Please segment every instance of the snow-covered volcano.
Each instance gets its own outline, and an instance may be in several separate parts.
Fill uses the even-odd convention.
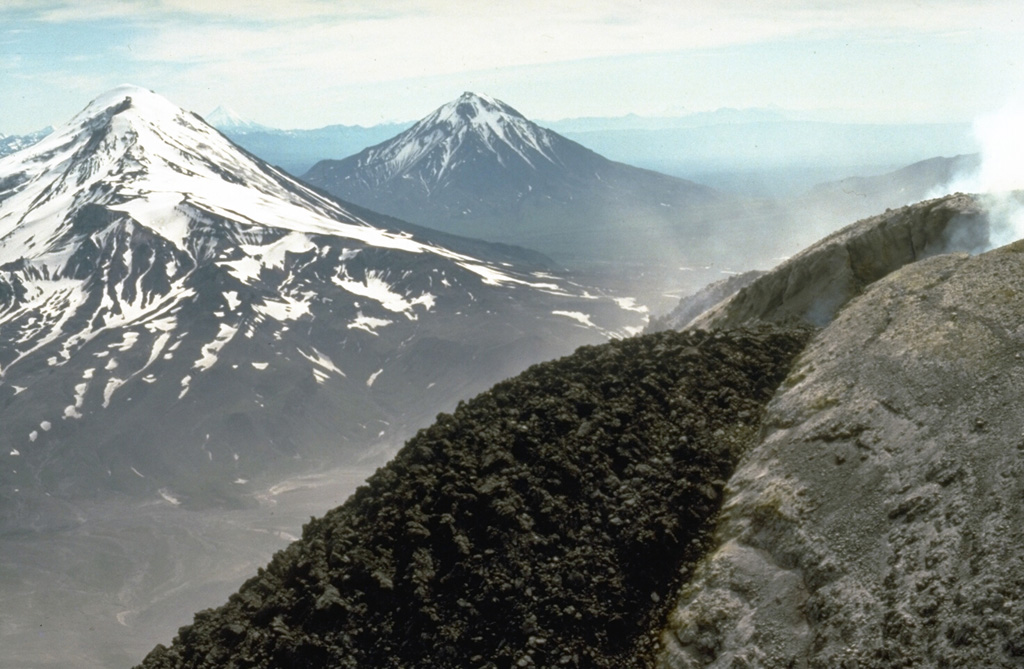
[[[197,117],[144,88],[120,87],[101,96],[39,143],[0,161],[0,425],[0,502],[9,520],[39,506],[17,500],[48,500],[111,489],[163,496],[170,503],[229,496],[280,462],[344,462],[380,457],[430,415],[530,363],[630,330],[643,318],[628,301],[599,297],[528,262],[529,254],[429,232],[326,198],[241,150]]]
[[[617,261],[664,256],[678,262],[678,244],[706,237],[716,217],[707,216],[710,207],[717,212],[724,202],[721,194],[695,183],[614,162],[529,120],[507,104],[486,96],[466,92],[388,141],[341,160],[323,160],[303,176],[305,180],[349,201],[442,230],[531,247],[563,261]]]
[[[233,109],[224,105],[220,105],[215,109],[204,117],[206,123],[224,133],[236,133],[243,134],[251,132],[257,132],[270,130],[270,129],[249,119],[244,117]]]
[[[492,168],[496,164],[505,176],[514,175],[526,182],[535,181],[534,173],[556,173],[578,161],[582,152],[568,140],[531,122],[510,106],[487,96],[467,92],[455,100],[439,108],[388,142],[367,149],[356,157],[356,164],[367,173],[357,176],[371,188],[378,187],[395,179],[411,180],[427,194],[449,186],[458,187],[460,180],[471,176],[482,177],[477,170]]]

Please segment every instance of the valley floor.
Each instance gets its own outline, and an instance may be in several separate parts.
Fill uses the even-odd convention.
[[[157,643],[168,643],[180,626],[190,623],[195,611],[220,604],[275,553],[299,536],[303,522],[344,501],[371,473],[371,469],[331,471],[289,479],[260,491],[252,509],[191,511],[182,509],[161,498],[134,507],[112,502],[81,507],[78,525],[64,530],[6,535],[0,541],[0,669],[119,669],[135,664]]]

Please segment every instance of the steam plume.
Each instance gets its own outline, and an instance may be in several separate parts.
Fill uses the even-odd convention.
[[[1016,192],[1024,188],[1024,97],[1018,97],[998,111],[979,117],[974,124],[974,133],[981,147],[981,165],[975,173],[960,176],[944,187],[938,195],[954,192],[971,192],[984,194],[989,209],[990,237],[990,247],[994,248],[1024,238],[1024,205]]]

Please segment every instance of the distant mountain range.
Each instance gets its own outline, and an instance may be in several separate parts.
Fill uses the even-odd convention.
[[[275,469],[379,459],[428,417],[457,400],[536,361],[637,329],[645,319],[639,308],[554,276],[537,255],[436,233],[329,199],[234,146],[198,117],[141,88],[123,87],[110,91],[33,147],[0,160],[0,424],[0,459],[0,525],[29,526],[67,500],[109,491],[198,505],[243,495],[249,482]]]
[[[981,157],[978,153],[948,157],[937,157],[917,162],[887,173],[875,176],[852,176],[836,181],[818,184],[799,197],[803,204],[852,220],[856,220],[889,208],[895,208],[947,194],[951,188],[955,189],[980,171]]]
[[[207,122],[242,147],[270,163],[294,175],[300,175],[307,171],[320,160],[351,155],[366,147],[383,141],[406,128],[409,124],[382,124],[369,127],[337,124],[315,129],[282,130],[261,125],[242,116],[228,107],[221,105],[204,117]]]
[[[48,127],[38,131],[24,135],[5,135],[0,132],[0,157],[5,156],[18,151],[34,144],[53,131],[53,127]]]
[[[542,126],[614,160],[693,181],[739,195],[776,198],[794,196],[818,183],[838,180],[856,174],[881,174],[933,156],[967,154],[979,150],[969,123],[923,124],[875,124],[829,121],[818,115],[782,109],[724,109],[661,117],[644,117],[633,114],[616,117],[584,117],[538,122]],[[386,140],[411,126],[413,122],[367,127],[338,125],[312,130],[281,130],[260,125],[223,106],[207,115],[212,124],[246,149],[298,176],[323,159],[340,160]]]
[[[980,150],[969,123],[923,124],[872,124],[827,122],[796,118],[787,115],[738,111],[660,125],[638,121],[632,128],[625,124],[574,126],[574,121],[561,124],[558,131],[611,159],[685,178],[740,195],[774,197],[790,197],[820,182],[837,180],[857,173],[884,173],[934,156],[968,154]]]

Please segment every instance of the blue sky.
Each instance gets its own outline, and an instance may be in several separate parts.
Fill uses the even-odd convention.
[[[1004,106],[1024,93],[1024,6],[1017,0],[907,2],[899,0],[743,0],[518,0],[502,6],[459,0],[105,0],[78,1],[0,0],[0,133],[19,133],[66,120],[101,92],[124,82],[145,86],[202,115],[223,103],[254,121],[283,128],[317,127],[333,123],[365,124],[416,119],[468,89],[503,98],[531,118],[550,120],[577,116],[670,115],[728,107],[777,107],[812,113],[822,118],[869,122],[963,122]]]

